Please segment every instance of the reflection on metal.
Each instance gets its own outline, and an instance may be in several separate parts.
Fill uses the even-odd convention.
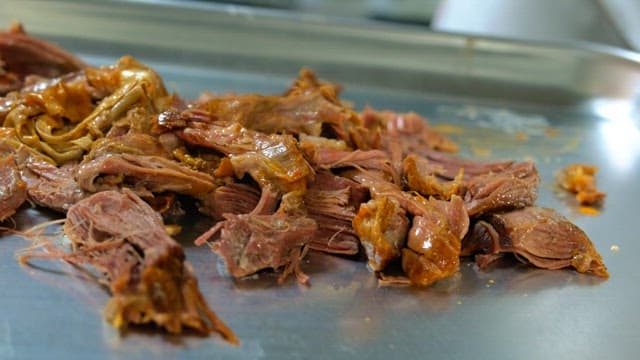
[[[632,103],[628,101],[616,100],[600,100],[593,103],[595,113],[606,120],[599,124],[603,140],[603,147],[606,152],[608,158],[611,163],[618,172],[623,174],[629,172],[638,165],[637,163],[640,158],[640,123],[637,116],[634,117],[634,108]]]

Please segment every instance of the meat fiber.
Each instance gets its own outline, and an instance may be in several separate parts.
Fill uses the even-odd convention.
[[[168,191],[195,196],[208,193],[215,189],[214,179],[205,173],[193,170],[175,161],[157,156],[109,153],[81,164],[77,170],[76,177],[81,188],[89,192],[94,192],[118,188],[124,186],[129,186],[140,195],[149,196],[153,193],[160,193]]]
[[[392,165],[391,160],[385,152],[378,150],[369,150],[365,151],[361,150],[350,151],[319,147],[315,151],[312,158],[308,158],[310,163],[316,168],[325,169],[336,169],[350,167],[358,168],[376,172],[380,174],[386,179],[398,184],[400,183],[399,173],[397,173]]]
[[[26,77],[35,75],[50,78],[57,77],[80,69],[86,66],[81,60],[64,50],[50,43],[33,37],[26,34],[20,25],[16,24],[10,27],[8,31],[4,32],[0,31],[0,96],[21,88]]]
[[[532,162],[513,163],[500,172],[493,172],[473,177],[465,182],[466,190],[464,197],[468,212],[470,216],[474,216],[484,213],[521,208],[533,205],[537,199],[538,191],[537,187],[540,181],[536,167]]]
[[[224,220],[224,214],[247,214],[253,211],[257,206],[260,200],[260,189],[247,184],[237,183],[231,183],[216,188],[212,193],[197,197],[200,201],[199,211],[217,220]]]
[[[512,253],[519,259],[544,269],[556,269],[572,267],[579,272],[591,274],[602,277],[608,277],[608,273],[600,255],[591,241],[582,230],[553,209],[534,207],[528,207],[523,209],[502,213],[496,213],[483,216],[473,227],[473,229],[463,241],[463,255],[477,254],[476,258],[479,264],[484,267],[506,253]]]
[[[160,216],[148,205],[131,191],[123,188],[123,192],[105,191],[91,196],[79,202],[69,209],[64,227],[65,234],[73,243],[73,252],[64,256],[65,260],[77,265],[90,265],[103,274],[112,296],[105,308],[105,318],[119,329],[131,324],[142,324],[153,323],[172,333],[181,333],[184,327],[206,334],[213,331],[218,332],[228,341],[237,343],[237,339],[233,333],[214,313],[208,306],[199,290],[192,268],[186,261],[182,247],[166,233]]]
[[[513,165],[514,161],[509,160],[489,162],[476,161],[462,158],[449,154],[436,151],[429,151],[423,156],[430,164],[438,169],[438,175],[445,179],[452,180],[459,175],[462,169],[464,181],[479,175],[493,173],[498,173],[503,171]]]
[[[456,152],[458,148],[457,144],[436,130],[429,126],[428,121],[416,113],[412,112],[408,113],[398,113],[391,111],[377,111],[367,107],[361,114],[365,126],[371,129],[381,128],[382,132],[384,148],[388,149],[394,144],[400,145],[401,153],[402,157],[412,153],[424,155],[433,150],[449,152]]]
[[[210,243],[213,250],[225,260],[227,270],[233,277],[240,278],[253,274],[264,269],[284,269],[279,281],[284,281],[288,274],[293,272],[300,282],[307,282],[307,277],[299,270],[299,262],[304,254],[304,247],[312,239],[317,228],[315,221],[310,218],[289,216],[285,214],[259,215],[248,214],[244,215],[238,215],[226,214],[226,220],[218,223],[194,242],[199,246],[205,243],[213,236],[220,232],[219,238]]]
[[[30,155],[24,163],[21,170],[22,175],[27,185],[29,200],[35,204],[61,212],[66,212],[70,207],[90,194],[81,188],[75,178],[75,174],[78,167],[78,163],[68,163],[59,167],[45,161],[34,155]]]
[[[337,176],[326,170],[320,170],[316,175],[314,180],[310,185],[304,197],[304,205],[308,217],[316,221],[318,229],[309,245],[310,248],[330,253],[353,255],[358,253],[360,242],[352,224],[352,220],[356,214],[356,210],[368,196],[368,192],[356,182]]]
[[[16,159],[14,148],[6,142],[0,139],[0,222],[14,214],[16,210],[20,207],[27,197],[27,187],[20,174]]]

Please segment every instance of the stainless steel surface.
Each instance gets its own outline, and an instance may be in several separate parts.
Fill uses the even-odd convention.
[[[12,19],[24,21],[27,30],[60,43],[96,64],[109,63],[126,52],[157,68],[171,89],[192,98],[202,90],[277,93],[285,88],[302,64],[312,66],[323,77],[344,83],[344,96],[360,108],[366,105],[403,111],[416,110],[453,135],[464,146],[463,153],[481,159],[497,158],[536,159],[543,179],[539,204],[556,208],[588,232],[609,267],[611,278],[606,281],[568,271],[546,271],[520,267],[481,271],[466,261],[456,277],[426,289],[378,288],[375,280],[360,261],[313,254],[303,266],[312,278],[310,288],[289,282],[279,287],[271,275],[235,282],[220,272],[216,256],[207,249],[192,246],[188,235],[182,238],[190,262],[194,265],[205,297],[218,314],[237,332],[243,344],[233,348],[216,337],[173,337],[143,329],[120,335],[102,319],[102,308],[109,295],[94,283],[81,279],[69,266],[53,261],[38,261],[39,268],[19,266],[14,253],[30,243],[12,235],[0,239],[0,358],[67,358],[90,359],[135,358],[226,359],[389,358],[488,359],[501,358],[634,359],[640,339],[639,280],[636,257],[640,249],[634,225],[640,192],[637,182],[640,172],[640,118],[637,109],[640,86],[640,65],[637,54],[602,48],[562,48],[417,32],[409,28],[359,27],[253,13],[230,14],[197,7],[153,7],[147,4],[105,4],[101,2],[37,2],[5,1],[0,4],[0,24]],[[599,165],[598,185],[608,193],[605,208],[599,216],[581,215],[570,198],[558,196],[553,183],[555,171],[574,161]],[[52,214],[25,207],[15,218],[17,224],[24,229]],[[194,233],[207,227],[200,219],[194,223]]]
[[[535,1],[523,0],[484,0],[481,7],[476,0],[442,0],[433,18],[432,28],[436,30],[520,40],[540,40],[550,42],[592,42],[627,48],[629,44],[623,37],[617,22],[618,18],[611,15],[606,11],[603,0],[539,0]],[[635,3],[635,0],[621,0],[627,3]]]

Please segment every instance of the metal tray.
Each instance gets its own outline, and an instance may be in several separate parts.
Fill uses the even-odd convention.
[[[300,286],[291,281],[279,287],[271,275],[233,282],[219,271],[217,257],[208,250],[192,246],[188,234],[181,239],[190,262],[194,265],[204,295],[216,312],[239,334],[242,344],[234,348],[215,336],[204,338],[194,336],[174,337],[150,330],[133,330],[122,336],[102,319],[102,308],[109,295],[94,283],[81,279],[68,265],[54,261],[37,261],[38,267],[20,267],[14,253],[29,244],[18,237],[0,237],[0,359],[43,358],[109,359],[114,358],[247,359],[436,358],[440,359],[485,358],[594,358],[634,358],[640,337],[639,280],[635,257],[640,251],[634,226],[640,192],[637,182],[640,172],[640,117],[637,111],[640,82],[640,57],[634,53],[589,45],[561,46],[510,42],[427,32],[422,29],[363,22],[333,22],[325,18],[285,16],[233,6],[215,6],[192,2],[159,4],[86,1],[3,1],[0,5],[0,25],[15,19],[23,22],[29,32],[57,42],[95,64],[109,64],[123,54],[130,54],[159,71],[170,89],[192,99],[202,91],[278,93],[285,89],[301,66],[313,67],[322,77],[343,83],[346,89],[343,95],[359,108],[366,106],[421,113],[463,145],[462,154],[479,159],[536,159],[543,180],[538,204],[558,209],[586,231],[600,251],[612,277],[605,281],[568,271],[542,271],[520,266],[482,271],[465,261],[458,276],[426,289],[380,287],[361,261],[313,253],[303,267],[311,277],[311,287]],[[554,173],[563,166],[580,161],[599,166],[598,183],[608,194],[605,207],[599,216],[582,215],[574,202],[554,188]],[[21,229],[56,215],[48,212],[26,207],[14,218]],[[206,224],[195,220],[194,231],[206,229]]]

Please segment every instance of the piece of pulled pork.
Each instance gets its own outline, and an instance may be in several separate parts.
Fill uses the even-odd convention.
[[[556,269],[572,267],[579,272],[591,274],[602,277],[608,277],[608,273],[601,257],[588,237],[582,230],[553,209],[537,207],[528,207],[523,209],[502,213],[496,213],[484,215],[473,225],[472,229],[463,241],[462,255],[476,255],[476,262],[483,268],[507,253],[512,253],[519,259],[538,267],[546,269]]]
[[[431,198],[427,201],[421,201],[421,206],[424,210],[413,218],[412,225],[407,237],[407,247],[402,250],[402,268],[413,285],[426,286],[451,276],[459,270],[461,246],[461,242],[468,230],[469,221],[462,199],[457,196],[453,196],[450,201],[436,200]]]
[[[537,198],[540,179],[534,163],[530,162],[523,162],[519,163],[513,163],[503,170],[496,172],[491,172],[473,177],[465,183],[466,191],[464,197],[469,215],[473,216],[486,213],[521,208],[533,205]]]
[[[183,248],[166,233],[160,215],[130,190],[100,192],[80,201],[70,208],[63,228],[65,234],[72,242],[72,252],[61,257],[74,265],[89,265],[102,273],[112,295],[105,308],[105,318],[117,328],[124,328],[131,324],[142,324],[153,323],[172,333],[181,333],[185,327],[204,334],[218,332],[229,342],[238,343],[236,336],[215,314],[206,303],[200,291],[192,268],[185,258]]]
[[[391,262],[399,258],[405,245],[408,229],[409,231],[409,221],[406,215],[406,211],[402,208],[396,200],[388,197],[382,196],[361,205],[356,216],[353,219],[353,226],[366,253],[369,267],[374,271],[382,271]]]
[[[314,220],[300,216],[289,216],[285,214],[261,215],[248,214],[242,215],[226,214],[226,221],[221,221],[194,241],[198,246],[206,243],[213,236],[220,232],[219,238],[209,243],[214,251],[221,256],[225,261],[227,269],[233,277],[240,278],[253,274],[264,269],[283,269],[278,282],[283,282],[290,273],[294,273],[300,283],[307,283],[307,277],[299,268],[299,264],[305,252],[305,245],[312,239],[317,227]]]
[[[57,46],[43,40],[27,35],[20,24],[12,24],[7,31],[0,31],[0,97],[11,91],[21,89],[27,77],[32,76],[51,78],[60,76],[80,69],[86,66],[80,59]]]
[[[319,227],[308,247],[313,249],[335,254],[354,255],[359,252],[360,242],[357,232],[352,225],[352,221],[360,204],[368,198],[368,191],[356,182],[333,174],[326,170],[318,170],[304,197],[304,206],[307,212],[307,216],[315,220]]]
[[[23,204],[27,197],[27,187],[25,183],[21,178],[18,166],[16,162],[16,155],[13,146],[0,139],[0,222],[14,214],[16,210]]]

